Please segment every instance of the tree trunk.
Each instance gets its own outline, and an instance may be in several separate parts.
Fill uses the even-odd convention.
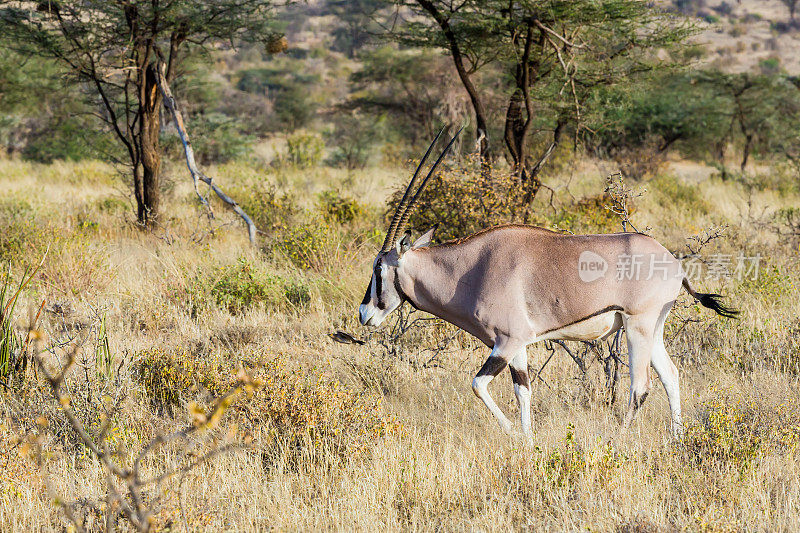
[[[750,153],[751,151],[753,136],[752,134],[747,134],[745,137],[745,144],[743,150],[743,156],[741,162],[740,169],[742,174],[744,174],[749,158]]]
[[[532,118],[533,111],[530,97],[531,73],[530,55],[533,37],[532,29],[529,27],[525,36],[524,49],[516,68],[515,78],[516,88],[509,101],[505,124],[505,140],[513,162],[514,171],[523,187],[527,186],[528,172],[527,138]],[[534,73],[538,72],[538,60],[533,66]],[[523,107],[525,112],[523,117]]]
[[[450,26],[449,21],[436,7],[430,0],[417,0],[420,6],[430,14],[441,28],[444,36],[448,43],[455,68],[464,87],[467,92],[473,107],[476,119],[476,136],[484,175],[488,175],[491,170],[491,165],[489,149],[489,141],[486,118],[486,112],[477,90],[471,79],[470,74],[465,65],[462,53],[455,34]]]
[[[526,156],[525,152],[526,122],[522,115],[523,101],[523,92],[518,86],[510,98],[505,121],[505,141],[511,157],[514,171],[521,182],[525,180],[525,164]]]
[[[143,97],[141,104],[141,134],[138,138],[139,150],[141,157],[141,171],[134,172],[137,207],[137,221],[145,226],[151,226],[157,222],[159,212],[160,196],[161,157],[159,140],[160,128],[160,107],[162,103],[162,97],[157,84],[157,75],[153,64],[147,66],[144,78]]]

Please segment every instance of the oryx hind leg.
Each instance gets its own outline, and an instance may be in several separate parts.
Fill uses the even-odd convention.
[[[488,391],[488,385],[508,364],[511,359],[515,356],[517,352],[509,350],[501,350],[496,344],[490,355],[475,377],[472,382],[472,388],[475,395],[483,401],[486,406],[494,416],[503,431],[509,434],[511,433],[511,423],[494,401]]]
[[[652,356],[652,364],[662,383],[668,398],[671,415],[671,430],[674,437],[679,438],[682,432],[679,378],[678,370],[669,355],[664,344],[663,333],[665,320],[674,302],[669,302],[663,309],[659,317],[654,336],[654,344]]]
[[[658,317],[636,315],[625,317],[624,322],[629,357],[630,385],[629,405],[623,424],[623,429],[627,428],[635,417],[639,409],[644,402],[651,388],[649,370],[653,349],[655,328]]]
[[[511,360],[509,365],[516,397],[519,404],[521,425],[523,434],[528,440],[532,439],[531,416],[531,391],[528,367],[527,350],[523,347]]]

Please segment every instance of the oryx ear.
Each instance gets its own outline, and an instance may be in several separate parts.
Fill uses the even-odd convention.
[[[411,238],[411,231],[407,230],[404,235],[396,244],[396,249],[399,256],[401,256],[410,249],[412,245]]]
[[[422,235],[415,240],[411,248],[412,249],[417,249],[426,246],[430,245],[434,234],[438,227],[438,224],[436,224],[428,230]]]

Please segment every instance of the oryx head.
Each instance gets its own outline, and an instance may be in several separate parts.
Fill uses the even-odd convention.
[[[460,128],[442,152],[412,197],[411,194],[423,165],[443,130],[438,133],[421,160],[393,216],[381,249],[373,263],[372,277],[359,309],[360,320],[363,325],[377,326],[393,311],[401,305],[404,299],[398,276],[398,270],[402,264],[404,255],[407,251],[421,247],[430,243],[435,227],[429,230],[412,244],[410,231],[403,232],[416,202],[421,192],[460,133]]]

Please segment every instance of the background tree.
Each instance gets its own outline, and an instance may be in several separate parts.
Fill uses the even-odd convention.
[[[780,0],[785,5],[786,5],[789,10],[791,22],[795,22],[795,18],[797,6],[800,0]]]
[[[449,51],[458,74],[469,96],[475,115],[475,130],[483,160],[488,161],[496,150],[491,143],[495,131],[490,127],[485,95],[474,79],[475,73],[488,65],[496,67],[498,76],[507,81],[504,125],[502,135],[515,172],[526,189],[528,198],[535,196],[540,184],[537,176],[569,127],[577,137],[582,127],[582,108],[596,89],[629,80],[634,74],[663,68],[663,63],[654,59],[655,50],[673,47],[691,30],[687,24],[642,2],[633,0],[577,1],[532,0],[504,1],[397,0],[414,14],[393,35],[407,45],[441,48]],[[532,133],[550,137],[535,158],[529,154],[529,139]]]
[[[341,107],[358,109],[373,114],[384,114],[391,119],[395,127],[412,146],[429,142],[440,128],[442,123],[457,123],[469,109],[461,86],[454,75],[452,67],[445,58],[428,49],[408,49],[398,50],[388,45],[359,54],[363,66],[350,77],[354,93]]]
[[[146,227],[155,223],[159,213],[161,172],[160,117],[162,98],[156,83],[156,62],[161,58],[166,64],[166,77],[169,82],[176,76],[178,66],[190,47],[209,47],[218,42],[259,41],[273,48],[279,40],[271,25],[272,0],[243,1],[235,0],[194,1],[182,0],[138,0],[107,2],[77,0],[22,2],[2,0],[0,4],[0,30],[19,53],[56,59],[100,104],[96,116],[115,136],[125,149],[126,158],[116,160],[129,166],[137,208],[137,220]]]

